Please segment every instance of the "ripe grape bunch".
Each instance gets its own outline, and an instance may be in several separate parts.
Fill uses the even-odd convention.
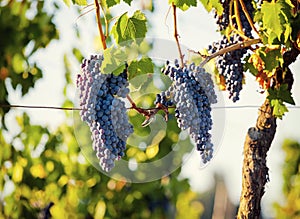
[[[127,66],[121,75],[116,76],[112,74],[104,74],[100,72],[100,69],[103,59],[101,55],[92,56],[88,59],[84,59],[81,65],[81,74],[78,75],[77,80],[77,87],[79,91],[80,105],[81,109],[80,114],[82,121],[86,122],[88,125],[92,134],[91,138],[93,142],[93,150],[95,151],[101,167],[104,171],[109,172],[114,166],[114,161],[119,159],[124,155],[124,151],[126,147],[126,141],[128,137],[133,131],[133,127],[128,121],[127,110],[124,102],[120,98],[125,98],[129,92],[127,77]]]
[[[243,79],[243,64],[241,60],[246,53],[248,49],[243,48],[219,55],[216,59],[216,66],[219,70],[219,74],[223,76],[225,79],[226,88],[229,92],[229,98],[231,98],[233,102],[239,101],[239,94],[242,89]],[[223,36],[222,40],[213,44],[213,46],[209,46],[208,50],[210,53],[214,53],[220,50],[229,46],[237,43],[241,41],[241,37],[239,35],[235,34],[228,39],[226,36]]]
[[[217,102],[217,97],[214,91],[214,85],[209,73],[205,72],[205,70],[194,64],[181,68],[176,59],[174,67],[167,61],[166,65],[161,71],[170,78],[173,82],[169,89],[157,95],[157,98],[155,104],[159,103],[167,107],[173,104],[176,106],[175,115],[178,125],[183,131],[188,129],[191,137],[194,141],[197,148],[200,152],[203,163],[207,163],[212,158],[213,152],[213,145],[211,141],[211,134],[209,133],[212,128],[211,105]]]
[[[236,50],[220,55],[216,58],[216,66],[219,71],[220,75],[224,77],[225,81],[226,88],[229,92],[229,97],[234,102],[238,101],[240,92],[242,90],[243,78],[243,65],[242,60],[244,56],[247,52],[246,48]],[[235,33],[228,37],[224,35],[220,41],[213,44],[209,46],[208,51],[212,54],[231,45],[244,41],[240,35]],[[232,22],[233,28],[239,29],[239,25],[237,25],[237,19],[240,19],[241,25],[243,29],[241,31],[244,33],[245,37],[253,38],[252,33],[252,29],[246,17],[245,13],[242,9],[241,5],[238,6],[239,15],[233,16]],[[228,0],[221,0],[224,9],[222,15],[215,14],[220,31],[224,31],[230,26],[230,21],[229,12],[234,11],[234,7],[230,9],[230,5]],[[250,16],[252,19],[253,15],[254,8],[251,1],[245,1],[245,8]]]

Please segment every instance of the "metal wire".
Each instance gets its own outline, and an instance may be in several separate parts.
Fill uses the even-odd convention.
[[[47,106],[42,106],[24,105],[16,105],[10,104],[12,105],[4,104],[0,104],[0,108],[23,108],[40,109],[46,109],[63,110],[81,110],[81,108],[71,107],[65,107]],[[257,105],[238,105],[236,106],[216,106],[211,108],[214,109],[234,109],[251,108],[258,108],[261,106]],[[300,109],[300,106],[289,106],[286,108],[291,109]],[[127,109],[131,109],[133,108],[129,108]]]

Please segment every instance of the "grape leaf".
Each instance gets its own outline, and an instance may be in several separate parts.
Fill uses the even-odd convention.
[[[283,84],[277,89],[268,89],[268,94],[269,92],[268,99],[270,100],[274,99],[278,99],[282,100],[282,101],[290,104],[295,105],[295,103],[292,97],[291,93],[288,89],[288,85],[287,84]]]
[[[288,89],[288,84],[282,84],[279,89],[278,93],[279,97],[283,100],[282,101],[290,104],[295,105],[295,103],[292,97],[291,93]]]
[[[103,54],[104,58],[104,59],[101,66],[101,72],[105,74],[109,74],[112,73],[116,75],[118,75],[123,72],[124,68],[125,68],[125,64],[128,58],[126,52],[121,48],[110,47],[110,48],[105,49]]]
[[[209,12],[214,8],[220,16],[223,12],[223,7],[219,0],[200,0],[200,1],[206,10]]]
[[[139,60],[135,60],[130,63],[128,68],[129,76],[129,80],[137,76],[138,75],[150,73],[153,73],[154,69],[154,66],[152,62],[152,59],[148,57],[144,57]]]
[[[265,69],[264,70],[272,72],[272,71],[278,67],[282,66],[283,62],[283,58],[282,56],[280,47],[276,48],[264,47],[260,47],[256,52],[260,57],[263,61],[265,65]]]
[[[184,11],[188,9],[189,9],[189,7],[193,6],[197,6],[197,1],[195,0],[169,0],[170,5],[171,4],[174,3],[174,5]]]
[[[291,6],[288,4],[283,0],[280,0],[275,2],[275,1],[270,2],[264,1],[261,7],[261,8],[263,27],[262,27],[265,31],[268,38],[268,43],[270,44],[274,44],[274,42],[283,40],[284,44],[288,40],[291,33],[291,28],[289,22],[289,18],[291,15]]]
[[[273,115],[277,117],[278,118],[282,119],[282,118],[286,111],[287,113],[288,111],[288,110],[284,103],[280,100],[276,99],[272,99],[274,100],[271,100],[271,105],[273,108]]]
[[[146,18],[144,14],[140,11],[136,10],[132,17],[127,17],[127,12],[120,16],[119,18],[113,27],[111,31],[111,33],[114,37],[117,43],[119,44],[126,41],[130,40],[134,40],[138,38],[144,38],[147,31],[146,22]]]
[[[258,74],[258,71],[254,66],[253,62],[250,63],[249,61],[251,57],[251,54],[248,54],[244,59],[245,62],[244,67],[244,69],[245,73],[247,70],[251,71],[249,72],[255,76]]]
[[[122,0],[129,5],[131,5],[131,2],[134,0]]]
[[[120,0],[106,0],[105,3],[106,1],[106,5],[108,8],[120,3]]]
[[[268,89],[268,92],[269,94],[267,98],[271,101],[271,105],[273,108],[273,115],[281,119],[285,112],[288,112],[288,110],[286,106],[285,107],[284,102],[294,105],[295,105],[295,103],[291,95],[291,93],[288,89],[288,85],[287,84],[283,84],[277,89],[271,89],[273,88]]]

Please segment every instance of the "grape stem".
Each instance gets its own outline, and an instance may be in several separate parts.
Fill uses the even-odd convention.
[[[252,45],[257,44],[261,42],[261,39],[257,38],[258,39],[252,39],[242,42],[234,44],[220,50],[205,58],[205,60],[200,63],[200,67],[202,67],[206,64],[212,59],[216,57],[225,53],[240,49],[248,47]],[[202,57],[204,56],[200,54],[202,53],[197,52],[197,54],[201,55]]]
[[[236,22],[238,26],[238,30],[243,33],[243,28],[242,23],[240,19],[240,15],[238,5],[238,0],[234,0],[234,4],[235,18]]]
[[[104,50],[107,48],[106,42],[106,38],[103,32],[102,27],[101,21],[100,10],[100,6],[98,0],[95,0],[96,14],[97,23],[100,36],[100,41],[101,39],[102,46]]]
[[[243,0],[239,0],[240,4],[245,15],[251,27],[256,33],[258,36],[259,34],[259,33],[254,25],[250,15],[249,14],[248,10],[247,10]]]
[[[165,114],[165,120],[168,121],[168,107],[165,106],[159,103],[157,104],[155,108],[145,109],[141,108],[136,106],[135,102],[133,101],[129,95],[127,95],[127,98],[131,105],[132,106],[128,109],[133,109],[137,111],[138,113],[142,114],[145,118],[144,122],[142,124],[143,127],[149,125],[151,121],[154,116],[161,110],[163,110]]]
[[[90,9],[87,8],[90,8],[88,7],[93,6],[93,4],[90,4],[86,6],[82,9],[80,11],[81,14],[77,17],[75,23],[77,23],[79,19],[87,14],[92,11],[96,9],[94,7]],[[86,9],[89,9],[87,10],[88,11],[82,12]]]
[[[184,62],[183,60],[184,56],[183,56],[179,41],[178,36],[179,36],[177,28],[177,19],[176,10],[176,6],[173,2],[172,5],[173,12],[174,28],[174,36],[177,46],[179,54],[180,59],[181,67],[184,67]]]
[[[242,32],[242,28],[241,25],[242,27],[239,17],[239,13],[238,14],[238,15],[233,16],[232,7],[233,9],[233,2],[235,7],[236,5],[237,5],[236,1],[231,0],[230,2],[229,15],[229,19],[230,27],[231,27],[233,32],[235,32],[241,36],[244,40],[248,40],[250,39],[246,36],[245,35],[243,31]],[[238,25],[238,29],[237,30],[235,26],[234,27],[232,20],[234,16]],[[235,10],[235,11],[239,12],[238,9],[236,11],[236,7]]]

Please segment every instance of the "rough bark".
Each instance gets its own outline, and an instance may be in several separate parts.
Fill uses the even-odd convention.
[[[269,181],[268,173],[268,169],[266,162],[267,153],[270,148],[276,132],[276,119],[272,114],[272,108],[268,99],[267,98],[259,110],[258,118],[255,127],[249,128],[244,145],[244,158],[242,172],[242,191],[240,199],[240,205],[237,216],[238,219],[256,219],[260,218],[261,210],[261,199],[264,194],[265,184]],[[284,61],[283,68],[278,68],[276,72],[276,78],[273,86],[279,86],[284,83],[288,84],[288,89],[291,90],[293,82],[293,76],[288,66],[295,61],[300,52],[298,48],[294,47],[283,55]]]
[[[242,173],[243,176],[242,181],[242,192],[240,200],[240,205],[237,217],[241,219],[247,218],[251,218],[255,219],[260,217],[261,208],[260,203],[262,197],[264,193],[264,187],[268,180],[268,168],[266,162],[267,153],[270,147],[275,135],[276,129],[276,118],[272,114],[272,109],[270,105],[268,100],[266,100],[259,110],[259,115],[255,127],[249,128],[246,138],[244,146],[244,159]]]

